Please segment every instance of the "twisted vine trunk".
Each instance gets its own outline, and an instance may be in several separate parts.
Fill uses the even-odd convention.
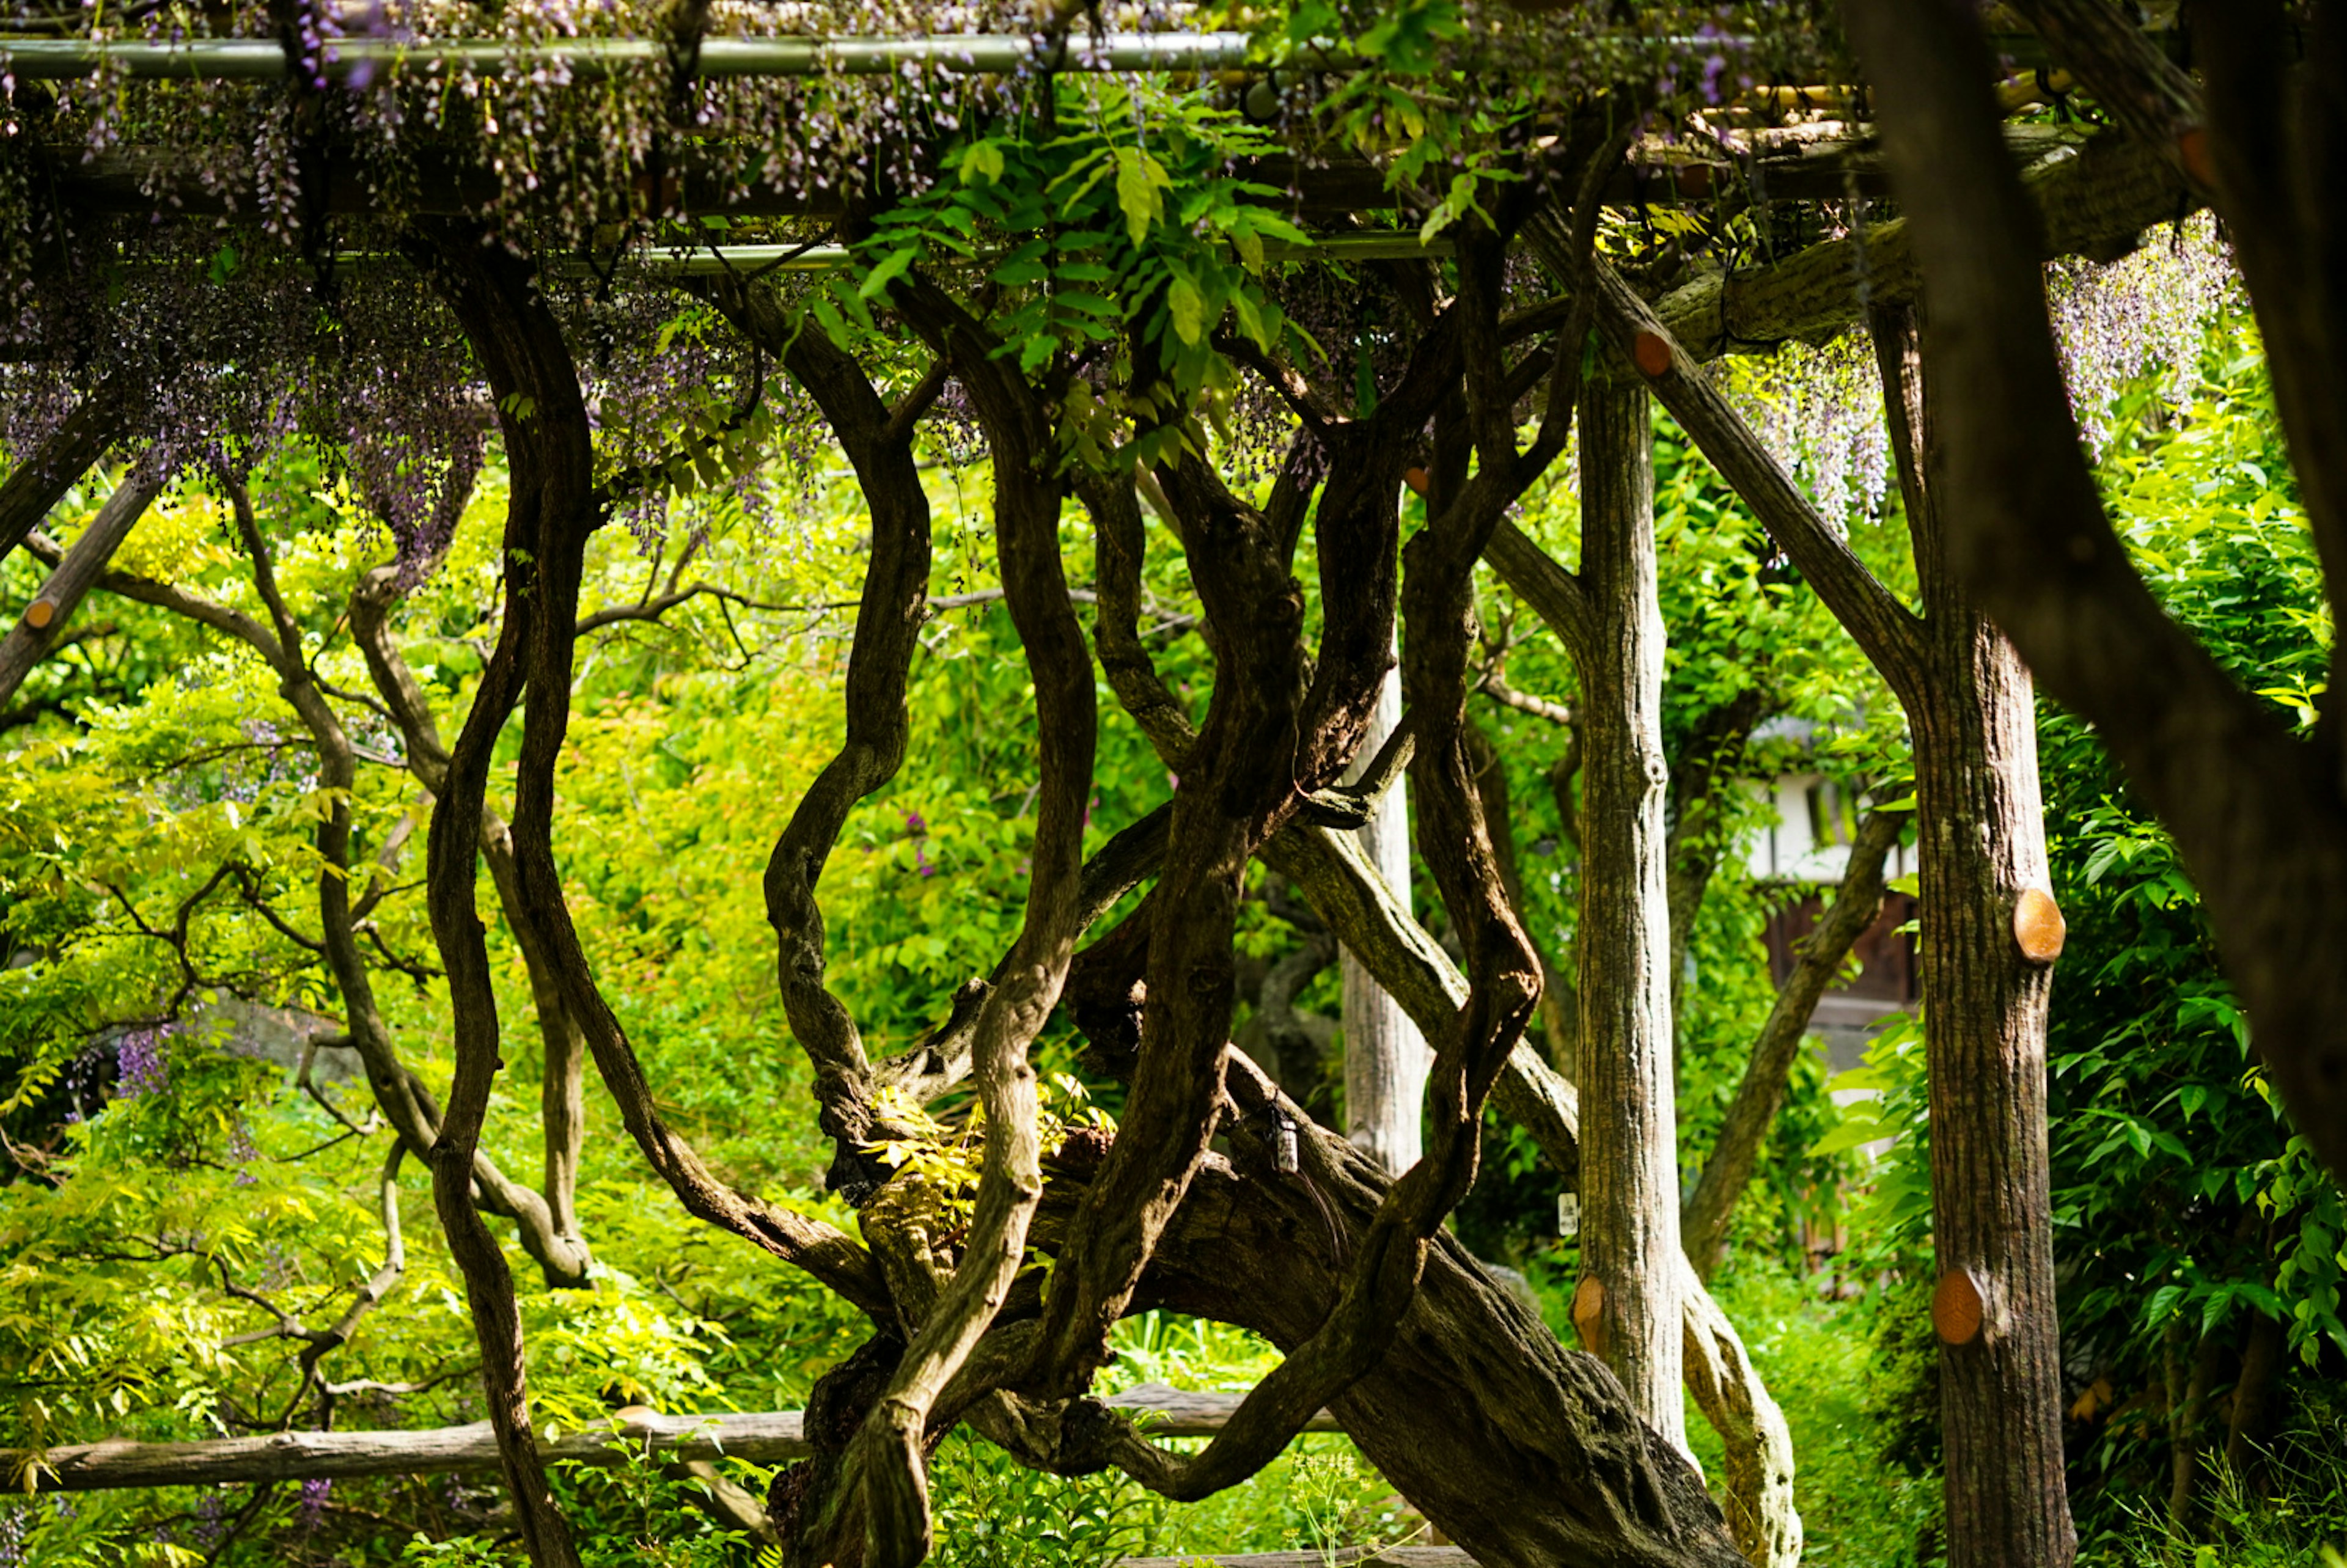
[[[572,1568],[579,1561],[571,1535],[548,1488],[529,1412],[518,1304],[505,1257],[472,1202],[473,1169],[500,1061],[499,1014],[475,886],[487,787],[497,742],[526,686],[531,708],[524,730],[512,827],[518,845],[550,844],[555,769],[567,722],[576,604],[586,542],[602,515],[592,477],[591,435],[576,368],[528,264],[482,241],[469,225],[425,225],[415,251],[479,354],[497,403],[512,477],[506,536],[506,600],[498,642],[454,749],[430,826],[426,897],[435,938],[446,965],[453,1020],[455,1065],[446,1108],[430,1153],[436,1210],[463,1279],[482,1359],[484,1391],[524,1542],[538,1568]],[[559,903],[559,886],[529,894]],[[526,886],[535,866],[519,856]]]
[[[1446,1234],[1429,1247],[1418,1290],[1384,1356],[1328,1407],[1376,1469],[1484,1568],[1554,1568],[1560,1564],[1639,1568],[1740,1568],[1744,1562],[1699,1478],[1681,1454],[1630,1412],[1618,1382],[1597,1357],[1568,1348]],[[1236,1166],[1215,1156],[1199,1175],[1176,1225],[1159,1245],[1144,1302],[1245,1326],[1289,1351],[1317,1330],[1346,1267],[1331,1255],[1312,1194],[1262,1165]],[[1337,1139],[1319,1137],[1306,1161],[1340,1224],[1366,1225],[1378,1196],[1374,1171]]]
[[[1650,405],[1645,386],[1632,383],[1591,386],[1582,421],[1583,566],[1591,612],[1574,652],[1584,696],[1583,914],[1579,952],[1582,1238],[1582,1278],[1573,1299],[1573,1319],[1582,1337],[1621,1378],[1641,1419],[1681,1450],[1686,1446],[1682,1401],[1681,1272],[1672,1042],[1661,701],[1665,638],[1656,584]]]

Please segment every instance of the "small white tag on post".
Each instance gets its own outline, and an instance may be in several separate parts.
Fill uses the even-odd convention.
[[[1560,1237],[1570,1238],[1576,1236],[1580,1226],[1580,1199],[1577,1192],[1562,1192],[1557,1197],[1557,1233]]]

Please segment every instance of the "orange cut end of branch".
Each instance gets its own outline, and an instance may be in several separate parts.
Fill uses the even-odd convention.
[[[2215,182],[2213,166],[2205,129],[2194,126],[2178,135],[2177,145],[2179,160],[2188,178],[2205,189],[2213,189]]]
[[[2030,962],[2041,965],[2053,963],[2061,954],[2066,939],[2066,923],[2052,894],[2041,887],[2024,888],[2016,899],[2013,917],[2014,935],[2022,953]]]
[[[36,630],[46,629],[56,619],[56,606],[46,599],[36,599],[28,606],[24,614],[25,622]]]
[[[1942,1276],[1935,1287],[1931,1306],[1934,1330],[1942,1342],[1951,1345],[1969,1344],[1979,1337],[1984,1318],[1983,1294],[1978,1281],[1968,1269],[1958,1268]]]
[[[1668,373],[1672,364],[1672,349],[1668,339],[1657,333],[1643,331],[1636,335],[1633,349],[1634,362],[1641,374],[1651,379],[1659,378]]]
[[[1412,466],[1405,470],[1403,477],[1405,484],[1415,493],[1422,498],[1429,494],[1430,480],[1427,470],[1420,466]]]
[[[1604,1336],[1603,1313],[1605,1291],[1602,1284],[1594,1276],[1583,1277],[1576,1287],[1571,1305],[1571,1316],[1577,1332],[1586,1348],[1602,1355]]]

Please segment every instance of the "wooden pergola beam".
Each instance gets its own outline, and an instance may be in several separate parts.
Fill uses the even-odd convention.
[[[1674,338],[1698,362],[1734,353],[1768,352],[1786,341],[1815,338],[1837,333],[1862,315],[1870,304],[1912,301],[1920,292],[1921,277],[1905,219],[1893,219],[1847,237],[1823,242],[1772,263],[1730,273],[1711,273],[1662,297],[1655,308]],[[2046,261],[2075,254],[2106,260],[2127,252],[2146,229],[2183,219],[2204,204],[2158,153],[2117,136],[2105,135],[2075,153],[2047,159],[2023,176],[2042,216],[2041,254]]]
[[[1822,338],[1844,329],[1873,302],[1898,302],[1914,298],[1920,281],[1904,219],[1893,218],[1850,235],[1818,243],[1776,261],[1729,272],[1710,272],[1664,295],[1654,307],[1675,338],[1698,361],[1740,353],[1768,353],[1786,341]],[[2062,149],[2040,159],[2024,177],[2043,214],[2043,256],[2115,257],[2131,248],[2145,230],[2180,219],[2199,209],[2203,201],[2157,151],[2106,133],[2078,149]],[[56,187],[65,205],[99,211],[152,211],[159,190],[188,212],[256,211],[251,193],[200,183],[151,155],[135,152],[110,154],[77,171],[60,171]],[[1326,218],[1391,207],[1382,171],[1363,161],[1310,169],[1285,159],[1262,161],[1246,175],[1289,190],[1299,215]],[[728,195],[713,169],[688,164],[678,185],[682,205],[689,211],[725,211],[738,217],[835,218],[841,210],[836,193]],[[448,166],[419,170],[417,211],[455,213],[477,208],[491,195],[493,179]],[[1698,180],[1663,171],[1625,169],[1607,189],[1610,202],[1695,199]],[[349,215],[373,210],[373,192],[351,179],[330,192],[329,210]],[[1746,177],[1729,165],[1691,164],[1706,179]],[[1383,235],[1355,235],[1358,261]],[[1769,173],[1768,190],[1780,193],[1786,177]],[[1837,195],[1847,186],[1837,173]]]
[[[1635,149],[1603,188],[1604,201],[1617,207],[1673,206],[1716,202],[1835,201],[1889,194],[1888,180],[1870,136],[1860,134],[1742,159],[1673,147]],[[159,210],[191,215],[259,217],[262,210],[259,181],[250,168],[199,167],[185,154],[130,146],[82,160],[61,160],[45,173],[44,184],[65,212],[149,215]],[[736,189],[735,170],[763,157],[746,149],[732,157],[697,149],[678,160],[661,196],[674,217],[831,220],[845,210],[837,190]],[[1355,157],[1309,162],[1286,156],[1250,160],[1238,169],[1241,177],[1281,191],[1272,201],[1309,218],[1327,219],[1394,209],[1397,200],[1380,167]],[[498,199],[504,188],[495,173],[471,161],[430,154],[415,159],[399,210],[415,216],[458,216],[480,210]],[[315,210],[335,216],[367,216],[384,208],[361,162],[332,159]],[[2008,128],[2008,143],[2017,159],[2031,162],[2080,139],[2071,128],[2017,124]]]

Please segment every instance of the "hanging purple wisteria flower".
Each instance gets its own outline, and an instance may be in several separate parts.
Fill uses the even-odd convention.
[[[127,1031],[117,1043],[118,1071],[116,1098],[128,1099],[165,1091],[169,1085],[169,1065],[164,1046],[174,1026],[162,1026]]]

